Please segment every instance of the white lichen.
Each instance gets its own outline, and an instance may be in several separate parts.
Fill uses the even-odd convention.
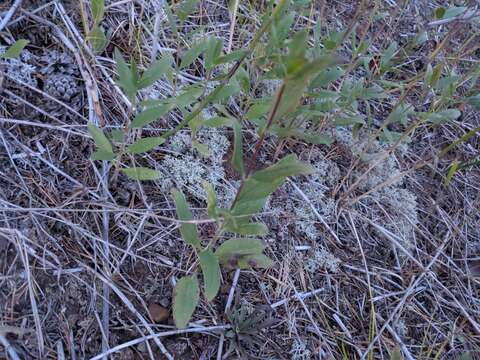
[[[294,339],[289,353],[291,356],[290,358],[293,360],[308,360],[312,358],[312,354],[310,350],[307,348],[307,344],[299,339]]]
[[[312,256],[307,259],[304,266],[307,271],[311,273],[316,273],[319,269],[323,269],[328,271],[331,273],[336,273],[338,272],[341,261],[331,253],[325,249],[315,250]]]
[[[203,181],[208,181],[214,188],[217,194],[218,201],[220,206],[226,206],[228,202],[233,199],[235,192],[235,184],[230,183],[225,180],[224,158],[230,146],[228,139],[217,129],[209,129],[203,128],[197,135],[195,140],[200,143],[205,145],[209,151],[208,155],[201,154],[194,148],[191,135],[187,133],[178,133],[170,139],[167,147],[171,152],[163,158],[160,164],[164,174],[165,178],[162,184],[162,190],[167,191],[174,186],[187,192],[192,196],[200,200],[206,200],[206,195],[203,188]]]

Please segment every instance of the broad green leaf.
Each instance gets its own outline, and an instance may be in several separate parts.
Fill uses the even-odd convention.
[[[248,73],[244,68],[245,67],[240,67],[237,71],[235,75],[235,77],[240,86],[242,90],[245,94],[249,94],[250,90],[250,77]]]
[[[2,54],[0,54],[0,59],[3,58],[7,59],[8,58],[15,58],[19,56],[22,51],[29,42],[28,40],[20,39],[13,44]]]
[[[217,202],[216,195],[214,189],[212,185],[206,181],[203,181],[203,186],[205,191],[207,195],[207,213],[209,217],[216,219],[218,218],[217,207]]]
[[[245,255],[250,255],[261,254],[265,247],[262,241],[257,239],[246,239],[235,238],[224,241],[216,251],[215,254],[221,263],[225,263],[233,257],[237,257]]]
[[[116,47],[114,53],[115,56],[116,68],[119,78],[117,82],[120,87],[124,90],[128,98],[131,100],[134,98],[138,90],[136,86],[136,75],[134,75],[134,71],[131,70],[125,61],[120,51]]]
[[[304,30],[302,30],[293,35],[291,40],[288,45],[289,50],[286,60],[287,74],[294,74],[298,72],[304,65],[306,61],[305,55],[307,47],[307,39],[308,33]]]
[[[414,42],[415,46],[419,46],[425,43],[428,39],[428,35],[427,31],[423,30],[421,31],[420,31],[418,35],[415,37]]]
[[[110,133],[110,135],[113,141],[119,143],[123,143],[125,139],[125,134],[124,130],[118,129],[113,129]]]
[[[426,113],[425,115],[425,119],[430,122],[437,124],[441,124],[450,121],[454,120],[460,117],[461,113],[459,110],[455,109],[449,109],[447,110],[446,110],[434,113]]]
[[[196,8],[198,1],[199,0],[183,0],[179,6],[176,11],[176,13],[181,22],[183,23],[188,17]]]
[[[108,43],[108,40],[104,32],[99,26],[96,26],[92,28],[92,30],[88,33],[87,40],[90,42],[95,53],[98,54],[102,53],[105,49]]]
[[[364,124],[365,122],[363,117],[359,115],[354,115],[350,116],[341,116],[337,118],[334,119],[333,122],[336,126],[346,126],[358,124]]]
[[[103,150],[98,150],[91,154],[91,160],[103,160],[110,161],[114,159],[115,159],[116,155],[114,153]]]
[[[401,352],[400,349],[396,348],[397,349],[393,350],[390,356],[390,360],[403,360],[403,357]]]
[[[242,50],[237,50],[233,51],[226,55],[217,58],[214,62],[215,65],[237,61],[241,59],[246,56],[249,52],[250,51],[246,50],[240,49]]]
[[[318,74],[318,72],[333,64],[334,60],[332,56],[324,56],[307,63],[298,69],[296,69],[294,75],[284,80],[284,90],[277,110],[275,115],[274,122],[275,122],[282,118],[296,109],[304,94],[304,90],[312,77]]]
[[[330,68],[322,71],[320,73],[316,78],[311,81],[310,87],[313,88],[323,87],[337,80],[343,75],[344,71],[340,68]]]
[[[170,103],[174,104],[180,107],[185,107],[191,104],[199,98],[202,94],[204,90],[203,88],[195,85],[187,88],[179,95],[175,97],[170,99]]]
[[[128,152],[132,154],[138,154],[146,152],[164,143],[165,139],[162,137],[149,137],[147,138],[139,139],[133,144],[128,147]]]
[[[178,35],[178,30],[176,22],[176,18],[172,12],[172,11],[168,3],[167,2],[163,8],[167,17],[168,23],[169,26],[176,38]]]
[[[177,328],[183,328],[187,326],[199,301],[199,287],[198,280],[195,274],[194,275],[181,278],[177,283],[174,290],[173,307],[173,317]]]
[[[228,223],[228,226],[238,227],[243,224],[248,223],[250,216],[242,216],[245,215],[253,215],[262,209],[270,195],[285,181],[286,177],[302,174],[306,174],[312,172],[312,168],[298,161],[294,155],[289,155],[270,167],[255,173],[247,178],[243,186],[231,211],[231,214],[234,218],[233,224]]]
[[[183,54],[180,66],[180,70],[181,69],[185,68],[191,65],[205,50],[206,46],[206,42],[205,41],[201,41],[196,43],[184,54]]]
[[[104,0],[92,0],[91,3],[92,16],[93,18],[94,24],[98,26],[99,24],[102,20],[104,16],[105,6]]]
[[[184,221],[188,221],[193,220],[193,216],[188,206],[188,204],[183,193],[175,189],[174,189],[172,193],[174,200],[176,208],[177,215],[179,220]],[[180,225],[180,232],[184,241],[193,246],[200,249],[201,244],[198,236],[196,224],[190,223],[183,223],[183,221]]]
[[[234,120],[233,124],[234,136],[234,146],[232,160],[232,166],[235,170],[239,172],[243,178],[244,172],[245,174],[243,155],[242,126],[240,122]]]
[[[301,175],[305,175],[309,174],[313,172],[313,168],[311,166],[298,161],[295,155],[288,155],[279,161],[275,164],[263,170],[258,171],[251,176],[251,178],[257,181],[262,182],[271,182],[291,176]]]
[[[227,224],[226,230],[240,235],[250,236],[255,235],[264,235],[268,234],[268,229],[266,225],[262,223],[241,223],[241,222],[237,224],[234,223],[230,224]]]
[[[387,69],[397,50],[398,45],[396,41],[393,41],[388,47],[383,54],[380,63],[380,67],[382,71]]]
[[[148,69],[144,71],[137,85],[138,89],[142,89],[151,85],[161,78],[171,67],[171,57],[166,56],[152,64]]]
[[[254,254],[252,255],[248,255],[240,257],[238,261],[237,265],[240,269],[259,268],[268,268],[272,266],[273,262],[270,258],[263,254]]]
[[[313,131],[309,132],[294,128],[286,129],[288,128],[283,128],[276,126],[272,126],[269,132],[273,133],[279,136],[284,138],[289,137],[297,138],[297,139],[305,141],[312,144],[319,145],[330,145],[333,143],[333,139],[326,135],[317,133]]]
[[[203,122],[203,125],[209,127],[216,128],[224,126],[228,126],[232,125],[232,121],[230,118],[224,117],[214,117],[208,119]]]
[[[158,171],[149,168],[141,167],[136,167],[134,168],[124,168],[120,170],[129,178],[133,180],[143,181],[160,179],[161,175]]]
[[[480,110],[480,93],[475,95],[474,95],[467,98],[466,101],[468,104],[472,106],[478,110]]]
[[[442,19],[446,11],[446,9],[442,7],[436,9],[435,10],[434,14],[436,19]]]
[[[145,126],[149,124],[158,119],[170,111],[171,107],[170,105],[164,105],[156,107],[149,108],[137,114],[132,121],[130,127],[133,128],[140,128]]]
[[[249,109],[245,115],[246,119],[251,120],[259,118],[264,115],[267,114],[271,106],[270,102],[266,103],[264,102],[260,102],[262,103],[257,103],[252,105]]]
[[[192,141],[192,144],[197,151],[202,155],[206,157],[210,156],[211,154],[211,152],[207,145],[199,142],[195,140],[196,141]]]
[[[439,8],[435,10],[435,15],[437,19],[448,19],[453,18],[463,13],[467,10],[467,7],[463,7],[462,6],[458,7],[451,7],[447,9],[443,8]]]
[[[428,86],[433,87],[431,88],[437,87],[443,68],[443,64],[439,63],[432,68],[430,64],[428,66],[427,64],[427,69],[425,77],[425,80]]]
[[[113,153],[113,149],[111,144],[110,142],[104,134],[102,130],[97,127],[92,123],[88,123],[88,130],[94,141],[99,150],[101,150],[105,152]]]
[[[214,37],[210,37],[207,41],[205,46],[205,50],[204,63],[206,70],[209,71],[213,68],[215,64],[215,60],[219,57],[222,49],[222,40],[218,38]]]
[[[387,119],[387,122],[390,123],[395,122],[399,122],[404,125],[407,125],[409,117],[415,114],[414,108],[411,104],[405,103],[401,103],[390,113]]]
[[[214,254],[211,249],[207,249],[199,253],[199,259],[204,279],[204,283],[205,293],[208,301],[212,301],[218,293],[220,286],[220,268],[218,258]]]
[[[220,91],[216,91],[216,89],[211,92],[209,96],[209,101],[212,102],[220,102],[225,101],[231,96],[233,96],[239,94],[241,89],[239,85],[236,81],[232,80],[229,84],[223,86]]]
[[[253,215],[262,209],[269,197],[283,182],[286,178],[282,178],[272,182],[260,182],[248,177],[243,186],[232,211],[232,216],[249,215]],[[248,217],[236,219],[236,223],[248,222]]]

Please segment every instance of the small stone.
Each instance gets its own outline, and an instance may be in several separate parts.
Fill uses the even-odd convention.
[[[150,316],[154,322],[158,322],[157,323],[166,321],[169,317],[169,310],[155,303],[153,303],[148,306],[148,309]]]

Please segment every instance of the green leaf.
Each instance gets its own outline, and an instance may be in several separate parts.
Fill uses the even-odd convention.
[[[92,123],[88,123],[88,130],[94,141],[99,150],[110,153],[113,153],[113,149],[111,144],[110,142],[104,134],[102,130],[97,127]]]
[[[137,85],[138,88],[141,89],[145,88],[151,85],[161,78],[171,67],[171,57],[166,56],[152,64],[148,69],[144,71]]]
[[[115,159],[116,155],[114,153],[103,150],[98,150],[93,153],[92,154],[90,158],[92,160],[103,160],[110,161],[114,159]]]
[[[436,9],[435,13],[435,17],[438,19],[448,19],[453,18],[463,13],[467,10],[467,7],[451,7],[447,9],[443,8],[440,8]]]
[[[133,144],[128,147],[128,152],[132,154],[138,154],[146,152],[164,143],[165,139],[162,137],[149,137],[147,138],[139,139]]]
[[[382,56],[380,63],[380,67],[382,71],[386,70],[387,69],[397,50],[398,45],[396,41],[393,41],[385,51]]]
[[[351,116],[342,116],[334,119],[333,122],[336,126],[346,126],[358,124],[363,124],[365,123],[364,118],[360,115],[353,115]]]
[[[88,33],[87,40],[90,42],[95,53],[98,54],[102,53],[105,49],[108,43],[108,40],[104,32],[99,26],[96,26],[92,28],[92,30]]]
[[[440,8],[435,9],[435,10],[434,14],[436,19],[442,19],[446,11],[446,9],[442,7]]]
[[[230,118],[224,117],[214,117],[208,119],[203,122],[203,125],[209,127],[216,128],[224,126],[230,126],[232,125],[232,121]]]
[[[446,110],[434,113],[429,113],[425,114],[425,119],[430,122],[437,124],[440,124],[445,123],[449,121],[452,121],[460,117],[461,113],[459,110],[455,109],[450,109]]]
[[[270,102],[266,103],[264,102],[260,102],[262,103],[257,103],[252,105],[249,109],[245,115],[246,119],[251,120],[259,118],[267,114],[271,106]]]
[[[177,328],[183,328],[187,326],[199,301],[199,287],[198,280],[195,274],[194,275],[181,278],[177,283],[174,290],[173,309],[173,317]]]
[[[102,20],[104,16],[105,6],[104,0],[92,0],[91,3],[91,7],[93,20],[95,25],[98,25]]]
[[[204,283],[205,293],[208,301],[212,301],[218,293],[220,286],[220,268],[218,258],[214,254],[211,249],[207,249],[199,253],[199,259],[204,279]]]
[[[192,144],[197,151],[202,155],[207,157],[211,155],[211,154],[210,150],[206,144],[200,143],[198,141],[194,140],[193,142],[192,140]]]
[[[118,143],[123,143],[125,139],[125,133],[123,130],[119,129],[113,129],[110,133],[110,135],[113,140],[114,141]]]
[[[186,0],[182,1],[178,8],[177,7],[176,13],[182,24],[195,9],[197,5],[198,1],[199,0]]]
[[[218,218],[217,203],[216,195],[212,185],[206,181],[203,181],[203,186],[205,191],[207,195],[207,213],[209,217],[216,219]]]
[[[216,90],[219,88],[213,90],[209,95],[209,101],[212,102],[221,102],[227,100],[230,96],[234,96],[240,93],[240,89],[241,90],[239,85],[236,81],[232,80],[231,83],[228,84],[221,87],[221,91]]]
[[[313,168],[311,166],[298,161],[295,155],[288,155],[279,161],[275,164],[263,170],[258,171],[251,176],[251,178],[257,181],[262,182],[271,182],[291,176],[299,175],[301,174],[305,175],[309,174],[313,172]]]
[[[115,56],[116,68],[119,78],[117,82],[120,87],[124,90],[127,96],[131,101],[135,96],[138,90],[136,86],[136,71],[132,71],[127,64],[118,48],[115,48],[114,55]]]
[[[252,255],[248,255],[240,257],[238,261],[237,265],[240,269],[259,268],[268,268],[272,266],[273,265],[273,261],[265,255],[263,254],[254,254]]]
[[[141,167],[136,167],[134,168],[124,168],[120,170],[129,178],[133,180],[143,181],[160,179],[161,175],[158,171],[149,168]]]
[[[141,128],[149,124],[158,119],[170,111],[172,105],[164,105],[156,107],[149,108],[137,114],[131,123],[130,128]]]
[[[343,75],[344,71],[340,68],[329,68],[320,72],[320,73],[316,78],[311,81],[310,87],[313,88],[323,87],[337,80]]]
[[[228,224],[228,226],[226,226],[226,230],[240,235],[250,236],[255,235],[264,235],[268,234],[268,229],[266,225],[262,223],[244,223],[246,224],[241,223],[235,224],[237,223],[231,223],[233,224]]]
[[[450,165],[445,181],[445,185],[448,185],[451,181],[453,177],[458,170],[459,168],[460,162],[456,161],[455,161]]]
[[[237,121],[233,122],[234,138],[234,146],[232,160],[232,166],[235,170],[239,172],[242,178],[245,172],[243,157],[243,152],[242,131],[242,126],[240,122]]]
[[[185,68],[191,65],[205,50],[206,46],[206,42],[204,41],[200,41],[195,44],[184,54],[183,54],[180,66],[180,70],[181,69]]]
[[[180,107],[185,107],[189,105],[194,102],[197,98],[201,96],[203,92],[203,88],[195,85],[189,87],[179,95],[173,98],[171,98],[171,103],[176,105]]]
[[[300,101],[304,95],[304,90],[312,77],[318,74],[322,70],[333,64],[334,60],[332,56],[324,56],[307,63],[298,69],[296,69],[293,75],[284,80],[284,88],[281,100],[276,113],[275,117],[273,121],[275,122],[287,115],[296,109]]]
[[[301,174],[306,174],[312,172],[312,168],[298,161],[294,155],[289,155],[273,165],[263,170],[257,172],[247,178],[242,188],[232,209],[231,214],[234,218],[235,224],[228,223],[228,226],[239,227],[241,224],[248,223],[250,216],[242,216],[245,215],[252,215],[262,209],[270,195],[285,181],[286,177]]]
[[[175,189],[172,192],[176,208],[177,215],[179,220],[184,221],[188,221],[193,220],[193,216],[188,206],[188,204],[183,193]],[[184,241],[193,246],[200,249],[201,244],[198,236],[196,224],[190,223],[180,223],[180,232]]]
[[[240,67],[237,71],[235,75],[235,77],[244,93],[247,94],[250,92],[250,77],[248,73],[244,68],[245,67]]]
[[[403,357],[401,352],[399,348],[397,348],[391,352],[390,360],[403,360]]]
[[[209,37],[206,43],[205,47],[205,51],[204,64],[207,71],[211,71],[215,64],[215,60],[219,57],[222,49],[222,40],[218,38],[214,37]]]
[[[414,108],[411,104],[405,103],[401,103],[390,113],[387,119],[387,122],[390,123],[395,122],[399,122],[404,125],[407,125],[408,121],[408,118],[414,114],[415,114]]]
[[[221,264],[228,262],[229,259],[246,255],[250,255],[261,254],[265,247],[262,241],[257,239],[248,239],[232,238],[222,243],[215,253]]]
[[[0,58],[5,58],[3,59],[11,58],[15,58],[19,56],[22,51],[29,42],[28,40],[20,39],[13,44],[2,54],[0,54]]]
[[[472,96],[471,96],[466,99],[466,103],[472,106],[478,110],[480,110],[480,93],[477,94]]]
[[[215,65],[232,62],[234,61],[238,61],[244,57],[249,53],[249,52],[250,51],[241,49],[242,50],[237,50],[233,51],[226,55],[217,58],[214,62]]]

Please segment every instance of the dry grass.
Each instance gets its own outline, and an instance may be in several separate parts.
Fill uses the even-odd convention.
[[[144,67],[160,53],[170,52],[178,59],[194,38],[212,34],[224,39],[226,49],[246,48],[265,11],[265,2],[234,1],[233,17],[224,2],[204,0],[175,36],[171,29],[160,1],[108,1],[103,25],[112,38],[104,54],[95,56],[85,43],[78,4],[74,1],[48,2],[24,0],[0,34],[2,44],[21,37],[30,39],[29,52],[38,57],[54,50],[67,54],[78,94],[75,98],[55,99],[41,84],[48,76],[35,71],[32,85],[7,73],[0,88],[0,355],[13,359],[148,359],[210,359],[235,358],[244,350],[248,358],[281,359],[385,359],[398,346],[406,359],[456,359],[468,351],[473,359],[480,358],[480,171],[478,166],[464,169],[445,187],[445,171],[452,160],[478,159],[480,152],[479,136],[473,137],[439,159],[441,149],[480,125],[480,115],[467,105],[460,119],[441,126],[413,126],[408,145],[381,146],[375,134],[389,110],[403,97],[420,109],[432,99],[413,83],[404,93],[392,89],[388,100],[375,102],[370,110],[377,123],[361,136],[367,140],[359,146],[348,133],[325,127],[337,139],[330,148],[268,138],[267,150],[260,156],[266,164],[280,154],[294,152],[314,165],[328,164],[326,173],[320,168],[311,179],[292,179],[274,195],[261,217],[272,230],[266,241],[275,266],[263,272],[245,271],[224,272],[221,295],[211,304],[203,300],[187,330],[175,330],[171,319],[156,324],[150,317],[147,306],[154,303],[170,309],[174,280],[191,271],[195,260],[192,251],[180,238],[172,201],[163,179],[140,184],[131,181],[102,164],[88,160],[94,146],[87,133],[88,120],[111,129],[124,127],[132,111],[129,101],[114,83],[113,46],[137,58]],[[413,78],[430,54],[462,75],[478,64],[479,27],[466,21],[429,25],[432,11],[443,4],[439,1],[386,1],[366,3],[313,1],[310,14],[297,18],[296,27],[311,27],[321,21],[323,31],[343,30],[358,23],[357,34],[374,40],[371,48],[380,54],[394,38],[400,43],[425,27],[429,34],[429,42],[405,56],[395,76]],[[232,325],[230,310],[246,309],[249,313],[264,306],[270,308],[261,320],[275,318],[263,330],[260,319],[252,342],[242,333],[229,337]],[[183,153],[167,148],[130,160],[156,168],[170,176],[163,159],[167,154],[181,159]],[[238,183],[222,153],[225,171],[215,178],[228,200]],[[159,135],[181,121],[181,113],[173,113],[144,130],[144,134]],[[205,74],[199,65],[180,72],[180,86],[202,81]],[[161,80],[142,95],[146,98],[163,98],[177,90]],[[185,186],[199,218],[205,214],[204,198],[193,187]],[[227,105],[232,114],[244,114],[246,104],[234,99]],[[6,19],[15,2],[0,3],[0,17]],[[199,221],[204,236],[211,232],[209,220]],[[211,161],[195,160],[209,174]],[[268,91],[264,82],[254,83],[258,93]],[[414,217],[402,204],[416,204]],[[253,129],[245,130],[246,139],[257,137]],[[368,162],[361,155],[375,154]],[[230,348],[236,339],[241,348]],[[331,89],[338,90],[345,77]],[[348,75],[358,76],[352,66]]]

